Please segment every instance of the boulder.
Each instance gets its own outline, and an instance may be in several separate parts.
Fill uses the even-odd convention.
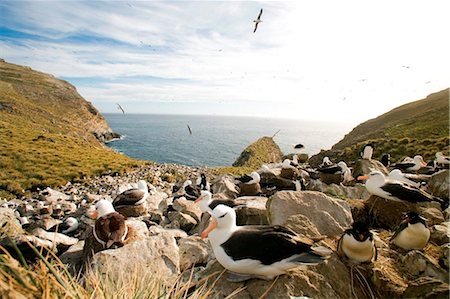
[[[52,242],[57,247],[62,245],[66,246],[70,246],[76,244],[78,241],[78,239],[70,237],[64,234],[55,232],[48,232],[41,228],[36,228],[30,233],[33,235],[43,240],[47,240]]]
[[[430,241],[437,245],[442,245],[450,242],[449,222],[442,222],[442,223],[438,225],[434,225],[430,227]]]
[[[254,168],[259,168],[262,164],[267,163],[276,163],[281,162],[282,153],[278,145],[274,141],[272,137],[262,137],[255,142],[251,144],[244,150],[233,164],[233,166],[240,166]]]
[[[115,210],[119,213],[127,217],[136,217],[143,216],[147,214],[147,207],[146,202],[141,203],[143,204],[135,205],[126,205],[118,207],[115,207]]]
[[[311,222],[307,216],[300,214],[296,214],[298,215],[291,215],[286,221],[285,226],[295,231],[297,234],[308,237],[317,237],[321,236],[316,226]]]
[[[219,176],[214,179],[211,183],[211,191],[213,194],[220,193],[224,194],[227,198],[232,199],[237,198],[239,193],[234,182],[235,181],[234,177],[233,177],[229,175],[222,175],[224,176]]]
[[[267,202],[267,209],[269,213],[269,217],[271,225],[286,225],[288,218],[293,215],[305,215],[315,226],[320,234],[330,236],[336,236],[341,234],[345,229],[351,225],[353,221],[350,206],[345,201],[327,196],[323,193],[315,191],[281,191],[274,194]]]
[[[207,262],[213,259],[214,257],[211,247],[208,245],[207,241],[202,239],[198,236],[190,236],[187,238],[180,239],[179,244],[180,270],[182,272],[192,267],[199,266],[206,266]]]
[[[188,215],[192,217],[198,222],[200,221],[202,212],[201,211],[199,205],[194,202],[195,201],[190,201],[183,198],[179,198],[173,202],[173,207],[176,211],[181,212]]]
[[[372,195],[366,202],[366,208],[372,221],[373,226],[375,226],[391,230],[397,227],[403,219],[405,213],[409,211],[414,211],[422,215],[428,219],[428,224],[433,225],[443,221],[443,216],[439,209],[439,204],[434,202],[428,203],[407,203],[409,202],[391,200]]]
[[[128,273],[136,273],[136,268],[148,272],[152,275],[168,281],[174,281],[180,272],[178,247],[174,238],[169,234],[161,234],[155,236],[147,237],[146,239],[134,242],[117,249],[110,249],[99,252],[94,255],[92,261],[92,266],[100,270],[101,273],[116,272],[113,274]]]
[[[449,262],[450,244],[448,243],[441,246],[440,245],[439,252],[440,250],[439,257],[439,264],[444,268],[448,270],[449,268]]]
[[[179,229],[173,229],[163,228],[159,226],[152,226],[149,228],[149,232],[150,236],[165,235],[169,235],[176,239],[179,239],[188,237],[187,233],[186,232]]]
[[[268,199],[266,197],[252,196],[246,196],[235,199],[235,203],[242,206],[236,208],[237,220],[237,225],[264,225],[269,224],[266,208],[266,204]]]
[[[345,199],[369,199],[370,195],[364,185],[360,184],[356,184],[355,186],[345,186],[341,184],[326,184],[319,180],[310,180],[306,187],[307,190],[314,191],[319,191],[331,196],[340,198]]]
[[[356,162],[353,169],[352,176],[355,178],[359,177],[357,176],[365,175],[369,174],[372,170],[376,170],[380,171],[385,175],[387,176],[389,172],[385,166],[380,162],[376,160],[373,159],[369,160],[364,159],[360,159],[356,161]]]
[[[47,187],[43,193],[46,201],[48,202],[46,203],[54,203],[63,200],[69,200],[70,196],[58,191],[54,190],[49,187]]]
[[[436,278],[442,281],[448,281],[449,274],[432,260],[425,254],[420,251],[416,250],[412,250],[402,257],[401,260],[402,265],[405,270],[406,274],[410,277],[427,276]]]
[[[186,232],[190,231],[194,228],[197,223],[197,222],[192,216],[176,211],[174,212],[169,212],[168,215],[168,219],[172,222],[166,227],[170,228],[174,228],[178,229],[178,228]]]
[[[155,192],[155,193],[150,195],[147,199],[146,201],[147,203],[147,208],[150,210],[154,210],[158,209],[161,202],[169,196],[164,192]]]
[[[206,269],[196,275],[197,279],[202,278],[208,275],[212,275],[210,282],[215,284],[212,290],[211,298],[218,298],[222,299],[234,293],[241,299],[266,298],[275,299],[312,298],[349,298],[353,297],[360,298],[366,298],[365,287],[360,285],[356,278],[352,278],[349,268],[338,258],[336,254],[333,254],[328,261],[317,266],[303,267],[297,267],[287,272],[287,274],[279,276],[273,280],[268,281],[257,279],[252,279],[246,282],[235,283],[229,282],[225,279],[226,275],[220,279],[216,280],[219,275],[222,275],[223,267],[215,261],[207,265]],[[353,294],[349,283],[354,280],[354,290]]]
[[[430,277],[420,277],[410,282],[408,286],[402,296],[404,298],[431,298],[435,299],[440,298],[448,298],[449,294],[449,285],[446,283]]]
[[[299,174],[299,173],[296,168],[291,167],[293,168],[282,168],[281,170],[280,177],[285,179],[292,180],[296,180]]]
[[[53,227],[62,223],[62,221],[58,219],[54,219],[54,218],[48,215],[43,215],[40,220],[36,221],[36,224],[43,228],[44,230],[48,230]]]
[[[59,258],[63,264],[67,265],[66,266],[69,270],[71,274],[76,275],[77,275],[80,269],[82,268],[83,264],[83,249],[85,241],[83,240],[69,247],[69,249],[59,256]]]
[[[428,191],[433,195],[439,197],[443,199],[449,199],[449,180],[450,174],[449,170],[443,170],[433,174],[428,182]]]

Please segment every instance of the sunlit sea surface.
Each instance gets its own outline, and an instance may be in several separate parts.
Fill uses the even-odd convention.
[[[273,135],[279,130],[274,139],[284,153],[293,153],[293,145],[299,143],[305,146],[303,152],[313,155],[323,149],[327,149],[340,140],[351,130],[352,126],[348,124],[308,121],[244,117],[213,116],[170,115],[131,114],[103,114],[113,131],[123,135],[122,139],[109,142],[108,146],[130,157],[162,163],[174,163],[192,166],[230,166],[247,146],[261,137]],[[191,129],[192,135],[189,131],[188,124]]]

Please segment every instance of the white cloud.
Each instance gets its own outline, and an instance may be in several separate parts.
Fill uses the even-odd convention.
[[[158,101],[247,102],[274,107],[288,104],[301,109],[269,109],[269,115],[305,118],[342,119],[357,122],[373,117],[405,102],[422,98],[428,94],[448,87],[450,82],[448,75],[450,46],[446,37],[449,23],[446,14],[450,5],[445,1],[353,1],[242,2],[198,1],[161,2],[149,1],[127,2],[72,1],[14,2],[3,1],[2,7],[9,17],[1,21],[4,27],[40,36],[41,38],[26,37],[8,38],[0,42],[3,57],[10,61],[23,64],[61,77],[93,77],[92,84],[79,84],[78,91],[95,104],[130,101],[153,102]],[[263,20],[256,33],[252,33],[254,19],[260,7],[264,7]],[[142,77],[155,78],[142,81]]]

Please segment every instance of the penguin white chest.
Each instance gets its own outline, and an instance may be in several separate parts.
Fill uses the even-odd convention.
[[[373,258],[375,250],[373,242],[368,239],[363,242],[357,241],[353,236],[348,234],[344,234],[343,239],[341,244],[341,248],[344,254],[350,259],[360,262],[365,262],[369,261]]]
[[[413,224],[408,224],[408,226],[400,232],[392,242],[397,246],[402,248],[406,250],[417,249],[423,249],[426,245],[428,241],[430,236],[430,232],[428,228],[422,223],[417,223]]]

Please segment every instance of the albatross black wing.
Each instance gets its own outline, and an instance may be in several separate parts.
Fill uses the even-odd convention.
[[[434,200],[433,196],[429,194],[418,188],[401,183],[394,182],[390,182],[381,186],[381,189],[389,193],[393,196],[401,200],[414,203],[421,202],[429,202]]]
[[[318,171],[323,173],[332,174],[336,173],[343,170],[337,165],[333,165],[331,166],[319,168],[317,169]]]
[[[390,166],[394,168],[394,169],[398,169],[405,170],[411,167],[415,166],[415,164],[413,163],[397,163]]]
[[[221,245],[224,250],[233,260],[252,259],[259,260],[262,264],[267,265],[277,262],[295,255],[299,256],[296,262],[301,263],[319,263],[327,258],[313,252],[310,244],[304,243],[298,240],[296,236],[292,236],[290,231],[278,226],[274,227],[270,226],[245,226],[233,233],[229,239]]]
[[[251,181],[253,179],[252,177],[248,175],[245,175],[236,179],[243,183],[247,183]]]

